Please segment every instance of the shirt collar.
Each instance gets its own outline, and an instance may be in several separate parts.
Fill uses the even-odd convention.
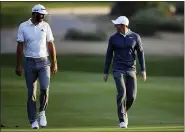
[[[30,25],[34,25],[31,20],[31,17],[28,21],[29,26]],[[39,25],[43,23],[43,22],[43,21],[38,24]]]
[[[130,34],[130,30],[129,28],[125,34],[124,34],[120,32],[121,35],[125,36],[129,34]]]
[[[28,24],[31,25],[33,24],[31,20],[31,17],[28,21]]]

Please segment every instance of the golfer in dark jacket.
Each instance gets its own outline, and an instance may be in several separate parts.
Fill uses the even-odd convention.
[[[109,68],[113,57],[113,75],[115,82],[117,90],[117,108],[118,116],[121,128],[127,128],[128,123],[128,119],[127,112],[129,110],[133,103],[136,98],[137,89],[136,66],[136,52],[138,57],[140,68],[143,78],[144,82],[146,79],[146,73],[145,62],[144,53],[142,45],[140,36],[137,34],[133,32],[128,28],[129,22],[128,18],[124,16],[119,16],[116,20],[112,20],[117,30],[117,32],[109,38],[109,42],[108,46],[105,60],[104,75],[104,81],[106,82],[108,78]]]

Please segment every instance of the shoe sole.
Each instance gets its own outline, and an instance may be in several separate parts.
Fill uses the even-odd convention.
[[[31,129],[40,129],[38,127],[34,127]]]
[[[43,128],[48,127],[46,126],[39,126]]]

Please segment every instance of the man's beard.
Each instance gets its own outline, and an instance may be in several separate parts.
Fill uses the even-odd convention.
[[[42,21],[44,17],[44,15],[38,15],[40,14],[36,15],[36,21],[38,22],[42,22]]]

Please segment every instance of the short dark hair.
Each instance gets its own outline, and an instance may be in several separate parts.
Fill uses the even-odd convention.
[[[38,12],[32,12],[32,15],[37,14],[44,15],[46,14],[42,14]]]
[[[125,26],[128,28],[128,26],[126,24]],[[124,24],[121,24],[122,27]]]
[[[36,14],[38,12],[32,12],[32,15]]]

